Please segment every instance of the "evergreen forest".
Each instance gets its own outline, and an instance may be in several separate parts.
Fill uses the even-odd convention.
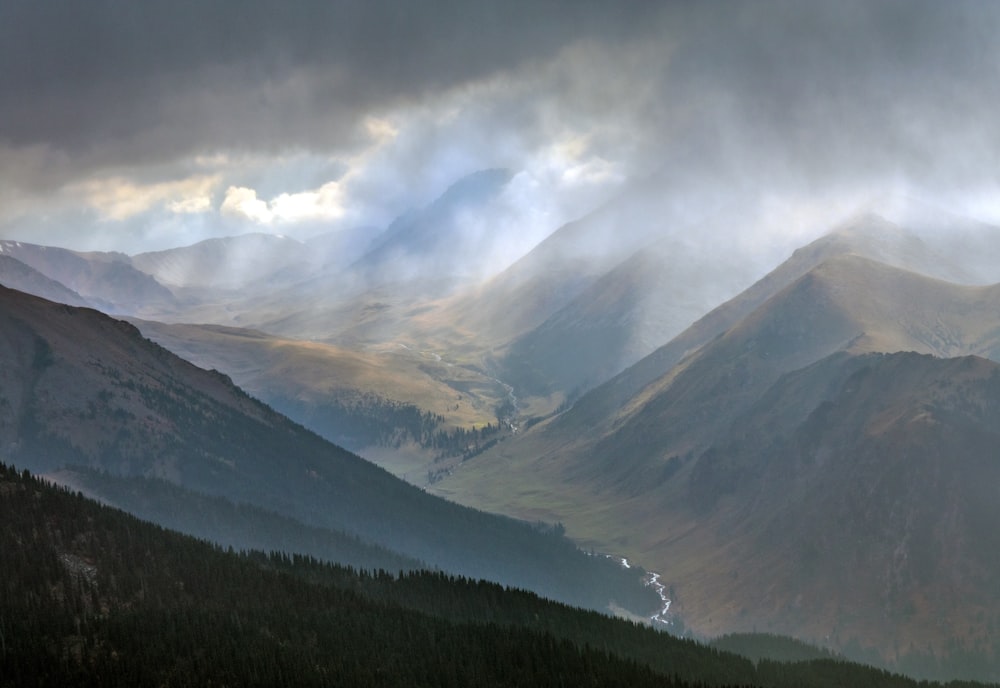
[[[533,594],[437,572],[367,571],[326,563],[310,556],[279,552],[233,551],[163,529],[12,468],[0,465],[0,582],[0,686],[174,686],[197,685],[395,686],[847,686],[917,686],[913,680],[833,659],[788,663],[749,660],[643,626],[545,600]]]

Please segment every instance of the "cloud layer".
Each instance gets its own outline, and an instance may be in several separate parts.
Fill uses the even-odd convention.
[[[1000,188],[1000,129],[994,115],[1000,105],[1000,6],[977,2],[699,3],[509,2],[157,2],[12,0],[0,8],[0,234],[47,243],[137,251],[250,229],[305,234],[358,225],[385,226],[399,211],[429,202],[459,177],[479,169],[505,166],[522,175],[506,226],[523,227],[520,245],[528,245],[636,180],[681,165],[692,182],[751,194],[871,193],[908,187],[958,203],[974,195],[979,213],[1000,212],[989,200]]]

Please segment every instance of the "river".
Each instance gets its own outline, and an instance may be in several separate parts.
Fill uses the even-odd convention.
[[[667,586],[661,582],[661,574],[653,572],[647,572],[643,580],[644,584],[648,587],[652,587],[659,597],[661,604],[660,609],[648,618],[654,626],[667,627],[673,625],[673,621],[669,614],[671,604],[671,600],[668,595]],[[627,558],[608,555],[602,555],[608,558],[614,559],[625,569],[633,568]]]

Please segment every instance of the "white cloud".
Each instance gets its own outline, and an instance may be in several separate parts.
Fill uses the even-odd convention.
[[[264,225],[338,219],[344,215],[342,190],[339,182],[329,182],[314,190],[295,193],[283,193],[268,201],[259,198],[256,190],[246,187],[230,186],[227,190],[219,211],[223,214],[246,219]]]
[[[230,186],[226,191],[220,210],[222,214],[244,218],[258,223],[267,223],[272,220],[273,214],[265,201],[258,198],[255,190],[245,187]]]
[[[344,210],[342,205],[343,197],[341,186],[339,182],[334,181],[327,183],[315,190],[291,194],[284,193],[272,200],[269,206],[274,218],[281,221],[290,222],[309,220],[336,219],[343,216]]]

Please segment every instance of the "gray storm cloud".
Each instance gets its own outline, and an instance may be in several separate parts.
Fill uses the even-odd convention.
[[[732,186],[739,194],[913,188],[932,193],[999,187],[1000,130],[994,116],[1000,101],[1000,5],[978,2],[747,2],[743,3],[439,2],[48,2],[11,1],[0,8],[0,215],[16,216],[18,232],[32,227],[39,203],[79,216],[73,195],[82,179],[115,176],[159,190],[196,174],[218,176],[217,186],[200,202],[219,210],[229,189],[252,189],[264,205],[257,217],[277,217],[270,200],[336,182],[346,222],[385,225],[398,211],[428,203],[457,177],[494,166],[533,173],[537,194],[521,194],[524,204],[547,202],[552,223],[583,214],[623,184],[672,168],[686,175],[684,188]],[[213,223],[203,216],[156,218],[145,214],[124,222],[136,243],[161,226],[189,238]],[[374,147],[371,121],[386,122],[396,138]],[[224,159],[212,169],[196,170],[192,159]],[[235,229],[233,215],[219,217],[214,232]]]
[[[623,40],[641,19],[642,2],[622,9],[601,3],[507,2],[503,3],[350,1],[328,2],[122,2],[113,0],[33,2],[16,0],[0,6],[0,92],[0,138],[15,146],[45,145],[102,163],[121,163],[123,157],[139,162],[169,153],[210,149],[278,149],[289,146],[311,148],[343,144],[356,135],[353,125],[364,112],[409,100],[550,54],[568,41],[595,34]]]

